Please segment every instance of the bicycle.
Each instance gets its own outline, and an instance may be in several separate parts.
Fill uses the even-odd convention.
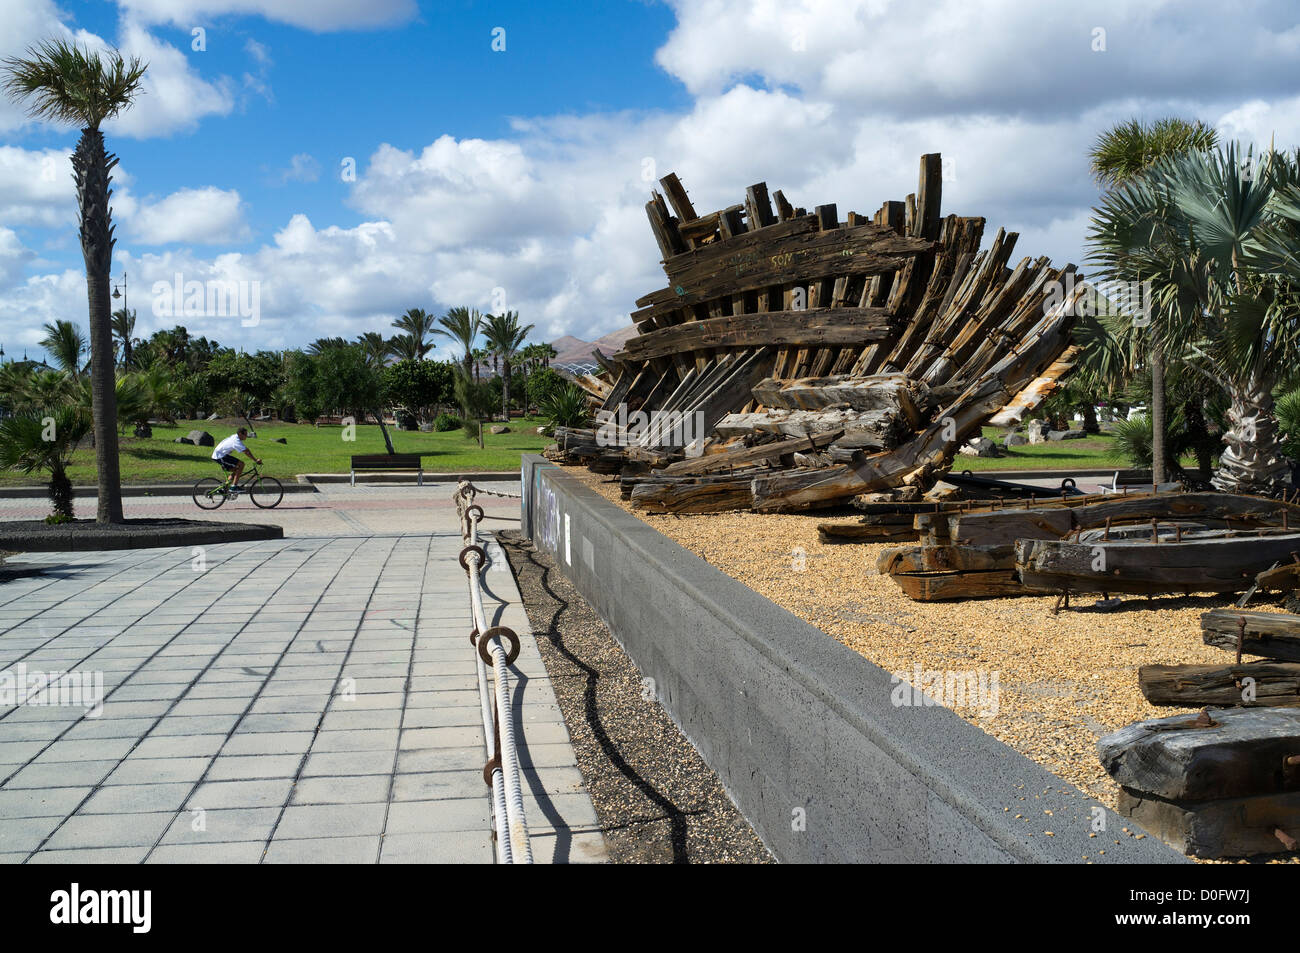
[[[231,486],[229,479],[203,478],[194,485],[193,498],[196,505],[203,509],[215,510],[240,493],[246,493],[255,506],[262,508],[272,508],[278,505],[283,497],[283,485],[278,479],[260,474],[260,465],[256,465],[246,471],[242,485]]]

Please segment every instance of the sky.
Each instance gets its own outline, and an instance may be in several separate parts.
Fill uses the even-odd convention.
[[[392,318],[415,306],[439,314],[454,306],[517,311],[539,341],[571,335],[589,340],[627,325],[636,299],[665,285],[643,207],[658,177],[676,171],[699,212],[741,203],[747,186],[761,180],[807,209],[826,203],[867,214],[915,189],[920,154],[944,154],[943,212],[986,217],[986,242],[1002,227],[1020,234],[1015,254],[1085,265],[1087,217],[1098,196],[1085,155],[1098,134],[1120,120],[1175,115],[1210,123],[1227,140],[1300,146],[1300,5],[1293,2],[980,0],[568,0],[564,3],[371,0],[0,0],[0,56],[14,56],[48,36],[119,49],[150,64],[138,102],[103,129],[117,157],[112,206],[118,234],[112,275],[137,313],[137,336],[177,324],[244,351],[302,346],[318,337],[392,331]],[[0,98],[0,345],[7,358],[42,355],[43,324],[59,318],[87,324],[86,293],[69,159],[79,131],[30,120],[21,107]],[[216,314],[185,299],[211,287],[239,289],[238,313]]]

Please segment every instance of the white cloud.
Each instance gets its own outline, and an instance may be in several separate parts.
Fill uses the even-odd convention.
[[[28,263],[36,257],[34,253],[24,247],[16,234],[8,228],[0,227],[0,290],[6,290],[18,284]]]
[[[366,29],[397,24],[409,20],[419,12],[415,0],[293,0],[118,0],[121,6],[146,23],[168,23],[182,27],[201,25],[216,17],[232,15],[257,15],[269,20],[320,32],[353,29]]]
[[[175,243],[194,244],[223,244],[246,240],[249,233],[243,218],[242,203],[238,191],[207,187],[198,189],[181,189],[156,202],[139,202],[129,195],[119,195],[116,200],[116,210],[127,225],[130,236],[139,244],[158,245]]]
[[[68,152],[56,149],[28,150],[13,146],[0,145],[0,220],[9,225],[63,228],[76,227],[76,195]]]
[[[1001,0],[976,6],[943,0],[925,9],[893,2],[679,0],[679,24],[659,52],[659,62],[693,92],[693,103],[681,113],[567,114],[516,119],[501,139],[441,137],[412,151],[381,143],[361,163],[347,203],[364,221],[344,228],[327,212],[291,216],[271,241],[251,252],[213,255],[189,246],[246,236],[240,194],[215,188],[182,190],[157,202],[138,200],[125,189],[115,198],[128,238],[176,245],[148,255],[124,242],[114,270],[129,269],[133,289],[174,278],[256,281],[264,319],[255,329],[227,320],[185,321],[192,331],[252,349],[300,344],[319,336],[389,330],[390,317],[410,307],[491,306],[494,288],[544,337],[594,337],[624,325],[636,298],[665,283],[643,208],[655,178],[676,170],[700,213],[742,202],[747,185],[761,180],[807,209],[826,202],[867,215],[916,189],[918,155],[939,150],[947,158],[943,212],[986,216],[988,239],[1001,227],[1020,233],[1016,257],[1046,255],[1081,265],[1089,207],[1097,198],[1084,155],[1095,134],[1120,119],[1174,114],[1216,121],[1224,135],[1294,146],[1300,139],[1300,98],[1289,88],[1300,32],[1279,2],[1256,2],[1244,14],[1200,3],[1134,5],[1106,0],[1079,14],[1074,8]],[[365,25],[358,5],[289,6],[270,2],[127,0],[137,22],[187,24],[190,16],[256,11],[269,19],[316,16],[312,30]],[[0,151],[0,211],[13,209],[11,222],[67,227],[75,211],[68,181],[46,192],[30,182],[45,154]],[[0,298],[0,338],[11,336],[4,323],[85,310],[84,287],[71,273],[31,279]],[[313,182],[320,170],[305,152],[267,178]],[[1091,51],[1092,29],[1106,28],[1106,52]],[[179,128],[184,111],[166,112],[161,128]],[[141,311],[141,329],[172,324]],[[401,4],[372,3],[375,17],[401,9]],[[187,58],[169,73],[183,89]],[[267,50],[247,50],[255,63],[266,63]],[[1244,52],[1223,63],[1224,45]]]

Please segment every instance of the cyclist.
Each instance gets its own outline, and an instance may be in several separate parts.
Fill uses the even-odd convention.
[[[237,486],[246,465],[235,456],[235,452],[243,452],[260,466],[263,462],[253,455],[243,442],[248,436],[248,429],[240,426],[236,433],[224,439],[214,447],[212,458],[226,471],[232,475],[227,480],[232,494],[237,492]]]

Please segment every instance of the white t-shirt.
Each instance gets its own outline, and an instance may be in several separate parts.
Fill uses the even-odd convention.
[[[237,433],[226,438],[216,445],[212,454],[212,459],[217,460],[225,456],[230,455],[236,452],[247,452],[247,448]]]

